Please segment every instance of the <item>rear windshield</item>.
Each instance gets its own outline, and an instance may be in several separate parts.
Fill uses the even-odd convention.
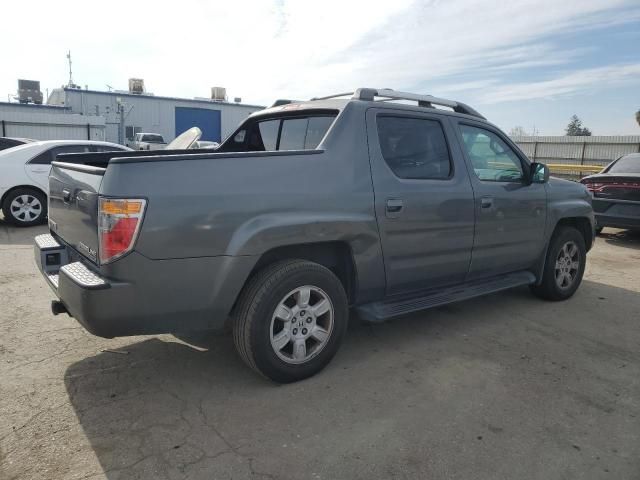
[[[621,158],[614,163],[609,169],[606,173],[640,173],[640,155],[628,155]]]
[[[141,141],[145,142],[154,143],[163,143],[164,141],[162,136],[161,135],[149,134],[145,134],[144,136],[143,134]]]
[[[217,151],[230,152],[264,151],[307,150],[315,149],[324,137],[337,115],[338,111],[334,111],[298,116],[284,116],[273,118],[258,119],[246,123],[229,138],[224,143]]]

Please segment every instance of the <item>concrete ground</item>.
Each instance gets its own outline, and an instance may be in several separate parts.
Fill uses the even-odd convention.
[[[227,334],[181,340],[169,335],[106,340],[90,336],[69,317],[50,315],[49,303],[53,295],[33,266],[31,239],[45,228],[13,229],[0,221],[0,479],[9,479],[343,479],[583,479],[587,478],[640,479],[640,236],[607,229],[590,254],[584,284],[570,301],[552,304],[532,297],[526,288],[437,309],[387,324],[369,327],[353,319],[344,345],[329,367],[312,379],[282,387],[260,378],[242,364]]]

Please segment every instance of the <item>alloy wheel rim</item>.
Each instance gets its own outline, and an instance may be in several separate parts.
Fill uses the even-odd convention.
[[[273,350],[280,359],[289,364],[300,364],[308,361],[319,354],[325,347],[330,339],[334,323],[334,308],[330,298],[323,290],[316,286],[306,285],[294,289],[284,296],[277,306],[272,317],[270,327],[270,339]]]
[[[570,288],[573,284],[578,274],[580,266],[579,250],[574,241],[567,241],[562,247],[558,253],[555,265],[555,280],[558,287],[564,290]]]
[[[10,210],[14,218],[21,222],[31,222],[38,218],[42,213],[42,205],[39,199],[33,195],[25,194],[17,196],[11,203]]]

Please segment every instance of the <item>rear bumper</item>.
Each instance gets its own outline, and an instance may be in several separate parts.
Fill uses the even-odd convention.
[[[225,323],[236,299],[255,262],[254,257],[210,257],[183,259],[151,260],[134,252],[113,263],[100,269],[86,261],[72,249],[49,234],[36,236],[34,248],[35,261],[47,282],[71,315],[75,318],[92,334],[108,338],[122,336],[193,331],[221,328]]]
[[[606,227],[636,229],[640,229],[640,202],[623,200],[601,199],[595,197],[593,200],[593,205],[596,222],[596,227]]]

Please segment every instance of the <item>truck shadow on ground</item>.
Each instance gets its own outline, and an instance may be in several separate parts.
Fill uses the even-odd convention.
[[[16,227],[6,222],[0,212],[0,246],[4,245],[19,246],[33,246],[33,237],[44,233],[48,233],[48,228],[45,224],[28,227]]]
[[[606,229],[598,235],[604,239],[606,243],[613,245],[632,249],[636,250],[640,250],[640,231],[636,230],[616,230]]]
[[[571,446],[545,441],[544,425],[555,425],[564,412],[545,409],[546,404],[563,405],[554,381],[562,364],[588,368],[595,354],[601,362],[628,362],[623,382],[634,382],[640,362],[634,353],[600,336],[599,313],[614,305],[638,306],[638,293],[588,281],[570,302],[550,303],[537,300],[524,288],[448,306],[380,325],[365,325],[352,315],[347,338],[333,362],[317,376],[295,384],[277,385],[253,373],[238,359],[230,334],[191,336],[191,345],[166,335],[122,346],[119,354],[106,352],[81,360],[67,369],[64,380],[72,406],[103,471],[96,473],[111,480],[128,478],[313,478],[309,472],[323,472],[322,478],[371,478],[399,467],[408,477],[453,470],[478,457],[482,435],[496,435],[497,449],[483,453],[489,462],[500,464],[514,437],[497,437],[504,427],[488,426],[477,420],[495,407],[505,424],[514,423],[521,451],[536,448],[540,457],[575,454]],[[597,372],[590,372],[568,386],[578,393],[567,400],[574,421],[598,425],[598,415],[620,430],[601,392]],[[448,454],[445,445],[466,434],[471,435],[467,459]],[[529,396],[542,404],[539,411],[528,409],[526,421],[512,405]],[[640,339],[637,327],[620,335]],[[310,448],[315,452],[302,461],[300,456]],[[439,459],[436,471],[431,471],[433,458]],[[593,435],[602,438],[600,429],[594,429]],[[431,434],[443,422],[448,426]],[[640,440],[637,430],[630,438]],[[495,379],[497,371],[506,378]],[[536,428],[527,432],[529,422]]]

